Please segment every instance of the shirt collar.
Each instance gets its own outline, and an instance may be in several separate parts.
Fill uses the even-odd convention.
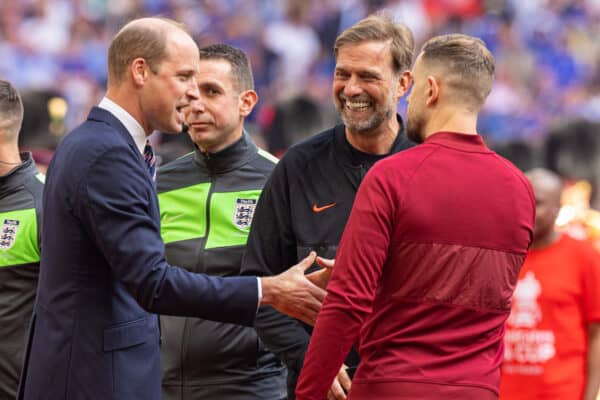
[[[456,132],[449,132],[446,131],[442,132],[437,132],[428,136],[423,143],[430,144],[436,144],[469,152],[478,152],[489,153],[491,152],[480,135],[476,134],[468,134]]]
[[[22,186],[25,178],[30,175],[42,175],[37,172],[35,163],[30,152],[26,152],[24,153],[20,153],[22,163],[5,175],[0,176],[0,193],[4,193],[8,191],[12,191],[16,187]],[[43,180],[40,176],[38,179]]]
[[[117,118],[125,127],[133,139],[140,153],[143,154],[147,138],[144,130],[137,120],[123,108],[116,103],[106,97],[104,97],[97,107],[107,110]]]

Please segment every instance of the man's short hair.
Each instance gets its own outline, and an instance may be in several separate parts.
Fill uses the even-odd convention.
[[[240,92],[248,90],[254,90],[254,82],[253,75],[249,60],[247,56],[242,50],[226,44],[213,44],[200,49],[200,60],[210,60],[219,59],[227,61],[231,67],[232,80],[236,83],[234,88]]]
[[[480,108],[491,91],[495,70],[494,57],[481,39],[462,34],[450,34],[431,38],[423,45],[421,58],[427,66],[438,66],[445,70],[443,78],[447,85],[456,91],[452,95],[461,96],[463,101]]]
[[[16,138],[20,130],[23,119],[23,105],[21,97],[18,91],[14,88],[10,82],[4,80],[0,80],[0,130],[4,131],[5,135],[10,138]]]
[[[167,22],[168,25],[155,24],[151,23],[139,23],[141,20],[134,20],[123,27],[114,37],[109,47],[108,58],[108,78],[109,84],[120,84],[125,77],[125,73],[135,58],[143,58],[146,62],[153,73],[157,73],[159,64],[167,57],[167,50],[168,26],[170,25],[174,27],[187,32],[184,25],[176,21],[166,18],[152,18],[159,21]]]
[[[336,60],[340,48],[348,44],[359,44],[365,42],[373,41],[390,42],[393,63],[392,67],[395,74],[399,74],[403,71],[410,69],[412,63],[414,47],[414,38],[412,32],[405,24],[399,23],[394,23],[391,18],[386,14],[380,13],[370,15],[344,31],[337,37],[334,46],[334,53]]]

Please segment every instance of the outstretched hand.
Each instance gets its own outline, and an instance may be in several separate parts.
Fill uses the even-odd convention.
[[[326,293],[324,289],[316,285],[307,278],[305,272],[314,262],[317,254],[313,251],[299,263],[290,268],[286,271],[276,276],[260,278],[262,286],[262,295],[261,304],[271,305],[280,312],[302,321],[312,326],[314,326],[319,311]]]

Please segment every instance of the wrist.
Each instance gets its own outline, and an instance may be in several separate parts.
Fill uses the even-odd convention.
[[[260,278],[262,289],[262,296],[260,300],[260,305],[272,305],[275,300],[276,285],[276,281],[275,277],[262,277]]]

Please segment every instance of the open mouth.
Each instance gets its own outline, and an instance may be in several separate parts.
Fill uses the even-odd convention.
[[[362,112],[366,111],[370,109],[372,105],[372,103],[368,101],[354,101],[346,100],[345,105],[348,110],[356,112]]]

